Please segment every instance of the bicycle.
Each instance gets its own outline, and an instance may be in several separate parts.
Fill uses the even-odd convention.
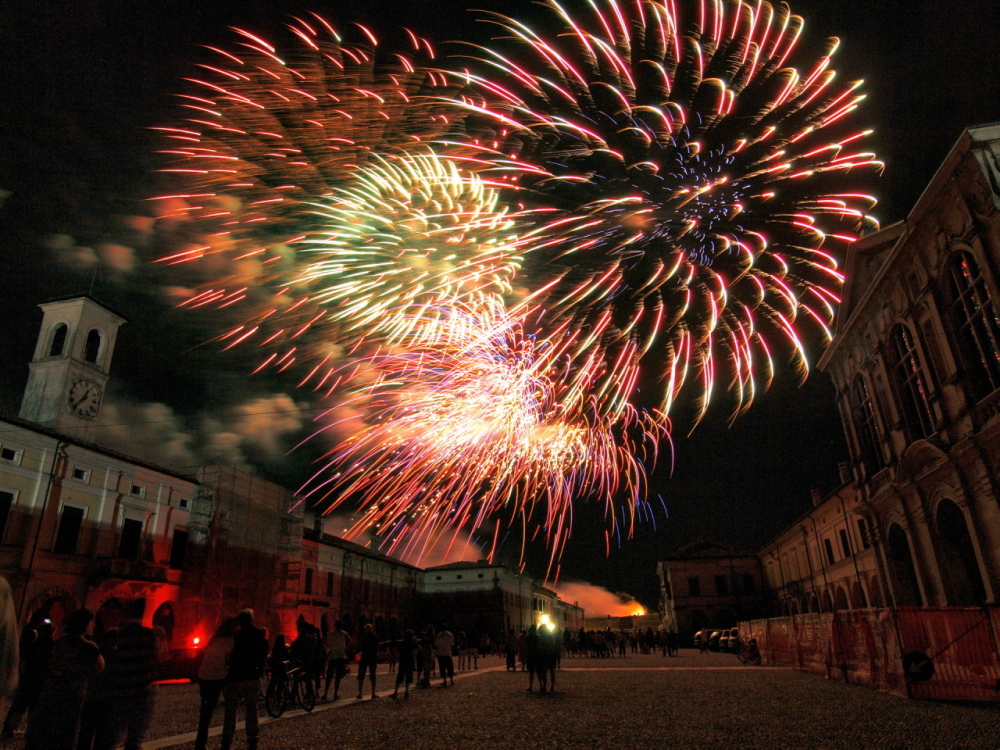
[[[296,703],[306,712],[310,712],[315,708],[316,698],[314,679],[299,665],[293,665],[289,662],[284,662],[284,669],[276,672],[272,671],[272,676],[265,695],[265,705],[268,715],[274,718],[280,717],[284,712],[289,704]]]
[[[756,639],[748,638],[740,638],[740,647],[737,652],[737,656],[740,663],[744,665],[748,665],[759,666],[762,662],[761,655],[756,643]]]

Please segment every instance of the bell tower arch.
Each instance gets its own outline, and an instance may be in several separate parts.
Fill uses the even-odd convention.
[[[42,304],[43,318],[33,358],[29,366],[29,376],[22,401],[19,416],[45,426],[81,436],[99,412],[110,372],[110,365],[119,327],[127,321],[89,296],[75,296]]]

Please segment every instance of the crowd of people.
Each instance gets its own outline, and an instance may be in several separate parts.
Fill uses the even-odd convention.
[[[319,700],[337,700],[351,665],[357,663],[357,699],[377,697],[377,665],[387,661],[394,699],[409,699],[412,686],[429,687],[436,678],[444,688],[455,684],[456,658],[459,671],[476,669],[482,655],[506,655],[506,670],[528,672],[528,692],[552,693],[561,657],[624,657],[627,652],[677,656],[677,634],[659,631],[595,631],[559,629],[548,623],[500,634],[495,638],[480,634],[452,633],[447,623],[418,630],[408,629],[382,639],[369,622],[355,638],[339,619],[327,633],[300,617],[291,644],[283,633],[269,640],[266,629],[255,626],[253,610],[245,609],[236,616],[223,619],[203,650],[197,673],[200,702],[195,750],[206,749],[212,719],[221,698],[225,702],[221,748],[232,748],[241,707],[245,717],[247,748],[256,749],[259,735],[259,707],[264,677],[270,672],[269,691],[282,684],[292,670],[307,683]],[[9,673],[19,676],[2,729],[2,738],[12,737],[27,716],[26,750],[110,750],[124,743],[126,750],[138,750],[144,740],[155,705],[160,664],[165,656],[162,634],[142,625],[146,600],[137,598],[127,605],[124,625],[92,635],[95,615],[88,609],[75,610],[64,619],[58,639],[54,639],[53,624],[44,611],[35,614],[21,632]],[[13,680],[0,681],[0,697],[11,692]],[[4,631],[10,653],[11,620]],[[0,616],[6,605],[0,596]]]
[[[10,738],[27,715],[26,750],[111,750],[124,743],[127,750],[138,750],[144,739],[155,702],[163,642],[152,629],[141,625],[145,609],[145,599],[135,599],[127,605],[125,622],[121,627],[105,630],[96,640],[91,637],[94,615],[89,609],[74,610],[64,619],[59,637],[54,639],[53,624],[44,611],[35,614],[22,631],[18,645],[18,681],[0,733],[1,738]]]

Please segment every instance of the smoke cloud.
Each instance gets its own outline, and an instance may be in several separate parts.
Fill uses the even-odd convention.
[[[228,409],[226,413],[191,419],[184,418],[164,403],[133,403],[106,398],[97,422],[87,437],[103,445],[175,470],[189,469],[207,462],[220,462],[244,468],[253,463],[267,463],[280,461],[308,420],[303,413],[305,405],[297,404],[289,395],[281,393],[256,398]]]
[[[586,617],[600,617],[604,616],[623,617],[638,614],[645,614],[645,608],[630,595],[626,593],[616,594],[602,587],[582,581],[570,581],[559,583],[555,588],[556,593],[565,601],[578,603],[585,611]]]

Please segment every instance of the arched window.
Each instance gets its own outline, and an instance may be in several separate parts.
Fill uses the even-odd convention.
[[[859,375],[855,377],[850,396],[850,406],[854,428],[857,438],[860,455],[867,473],[872,474],[884,467],[883,454],[880,447],[879,436],[874,410],[868,389],[863,376]]]
[[[89,331],[86,341],[84,351],[84,360],[91,363],[97,364],[101,352],[102,338],[101,334],[96,328]]]
[[[962,251],[955,254],[950,263],[947,277],[950,289],[952,319],[956,329],[963,361],[977,399],[982,399],[1000,387],[1000,317],[990,294],[986,281],[978,264],[970,253]]]
[[[942,578],[948,593],[949,604],[957,606],[970,606],[984,602],[986,597],[984,584],[965,515],[953,501],[945,499],[940,502],[937,511],[937,530],[942,544],[940,559]]]
[[[934,433],[933,418],[929,403],[925,377],[921,369],[912,332],[905,325],[899,324],[892,331],[889,344],[890,365],[894,376],[905,423],[913,440],[927,437]]]
[[[68,332],[68,325],[62,323],[55,326],[52,332],[51,343],[48,356],[53,357],[62,355],[64,351]]]

